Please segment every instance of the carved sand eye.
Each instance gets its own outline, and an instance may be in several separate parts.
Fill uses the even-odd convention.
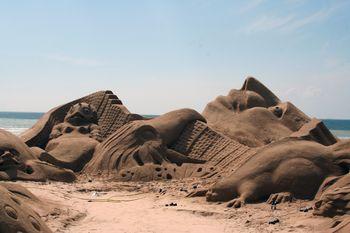
[[[90,114],[91,112],[92,111],[88,108],[86,107],[85,106],[82,110],[84,114]]]
[[[147,130],[143,132],[142,133],[142,137],[147,140],[153,139],[156,138],[156,135],[153,131]]]
[[[157,138],[158,133],[157,132],[152,126],[147,125],[143,125],[136,131],[136,135],[137,137],[142,139],[146,141],[151,140]]]
[[[280,107],[276,106],[274,109],[274,111],[273,111],[275,116],[280,117],[283,115],[283,111]]]

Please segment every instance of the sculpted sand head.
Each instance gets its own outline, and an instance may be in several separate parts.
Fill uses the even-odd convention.
[[[268,105],[267,104],[262,96],[257,93],[253,91],[245,90],[235,90],[235,89],[230,91],[226,98],[229,103],[229,107],[232,111],[236,112],[240,112],[250,108],[257,107],[265,107]]]
[[[0,171],[1,175],[4,179],[9,178],[9,174],[13,173],[18,170],[29,176],[33,172],[33,168],[28,165],[27,161],[35,158],[31,153],[28,147],[15,136],[10,133],[0,129]]]
[[[183,177],[187,174],[195,176],[206,174],[206,167],[201,165],[199,167],[195,165],[205,162],[198,160],[189,158],[175,151],[168,148],[168,145],[177,139],[185,126],[191,121],[200,120],[204,120],[202,116],[193,110],[185,109],[174,111],[150,120],[143,120],[130,122],[122,127],[98,146],[92,160],[88,163],[83,172],[90,175],[96,175],[110,178],[126,180],[140,180],[169,179]],[[199,172],[193,173],[194,170]]]
[[[203,115],[211,128],[222,133],[230,138],[250,147],[257,147],[265,145],[290,135],[299,129],[311,119],[289,102],[282,103],[272,92],[255,78],[249,77],[244,83],[241,89],[232,89],[227,96],[219,96],[213,101],[207,104],[203,112]]]
[[[80,125],[88,123],[92,123],[96,124],[97,122],[97,113],[95,108],[91,105],[84,102],[73,105],[68,112],[64,120],[66,122],[68,122],[74,125]]]
[[[71,182],[75,179],[75,175],[71,171],[59,168],[46,163],[39,160],[33,155],[29,147],[22,141],[14,135],[4,130],[0,130],[0,180],[25,180],[44,181],[48,179],[64,181]]]
[[[96,146],[102,140],[100,128],[97,124],[97,113],[95,109],[92,105],[82,102],[72,106],[66,115],[63,123],[60,123],[54,126],[50,134],[50,139],[45,148],[46,152],[40,154],[39,158],[44,161],[48,162],[57,166],[70,169],[76,172],[80,171],[91,158],[94,152]]]

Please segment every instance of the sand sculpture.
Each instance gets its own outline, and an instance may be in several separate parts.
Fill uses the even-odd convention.
[[[252,157],[256,152],[255,148],[250,148],[238,142],[233,140],[222,134],[211,129],[206,123],[196,120],[198,121],[191,122],[187,125],[175,142],[170,145],[170,148],[190,158],[203,160],[209,165],[215,168],[215,172],[211,173],[211,177],[217,177],[224,176],[233,172]]]
[[[57,138],[61,136],[78,134],[76,135],[80,136],[84,136],[86,135],[98,141],[101,141],[100,130],[97,124],[98,119],[97,118],[97,112],[94,107],[89,104],[82,102],[73,105],[68,112],[64,119],[64,122],[54,126],[51,133],[49,137],[50,140]]]
[[[208,174],[214,170],[203,164],[207,161],[186,156],[174,150],[168,148],[178,137],[188,123],[197,120],[206,121],[201,115],[193,110],[187,109],[182,109],[176,111],[170,112],[159,117],[149,120],[134,121],[122,127],[118,130],[102,143],[98,147],[92,159],[85,168],[83,172],[87,174],[97,175],[110,178],[125,180],[141,180],[145,181],[161,179],[165,179],[182,178],[194,176],[200,177]]]
[[[254,78],[247,78],[243,86],[240,90],[231,90],[227,96],[220,96],[208,104],[204,110],[203,115],[206,119],[210,127],[215,130],[224,134],[232,139],[250,147],[257,147],[265,145],[278,140],[291,134],[299,129],[311,119],[289,102],[283,103],[268,89],[262,84]]]
[[[343,176],[330,177],[324,181],[319,190],[315,198],[316,199],[313,214],[321,216],[330,217],[333,219],[329,227],[329,232],[336,233],[345,233],[350,231],[350,207],[349,203],[350,199],[350,173]]]
[[[207,194],[207,201],[229,201],[228,206],[240,207],[243,203],[265,200],[270,197],[269,202],[279,202],[284,200],[288,200],[292,197],[300,199],[312,199],[322,183],[327,177],[344,175],[348,172],[340,164],[345,161],[343,157],[339,157],[332,153],[332,149],[315,142],[300,139],[290,138],[273,143],[263,148],[251,159],[236,171],[229,176],[218,182],[211,188]]]
[[[53,180],[60,181],[71,182],[75,180],[75,176],[72,171],[57,167],[48,163],[41,161],[33,155],[31,150],[27,145],[14,135],[4,130],[0,130],[0,180],[25,180],[40,181]]]
[[[40,159],[58,166],[78,171],[83,169],[83,173],[98,175],[104,177],[127,180],[149,180],[161,178],[181,178],[188,177],[191,172],[184,172],[198,163],[205,164],[199,170],[208,177],[226,177],[248,162],[252,163],[259,154],[265,154],[257,147],[267,145],[266,151],[272,147],[281,147],[279,143],[292,144],[292,138],[296,138],[306,145],[310,139],[323,149],[338,141],[318,119],[311,119],[290,103],[284,103],[267,88],[254,78],[247,78],[241,90],[231,90],[228,96],[221,96],[207,105],[202,115],[190,110],[181,110],[168,113],[154,119],[146,120],[136,114],[132,114],[124,107],[119,99],[110,91],[98,92],[53,109],[49,112],[31,129],[20,136],[31,146],[42,149],[32,149]],[[163,170],[163,166],[170,166],[168,171],[161,174],[153,171]],[[83,109],[87,109],[91,116],[84,117]],[[332,173],[320,177],[321,182]],[[275,154],[289,153],[282,149]],[[78,149],[74,143],[84,145]],[[289,142],[281,139],[286,137],[290,137]],[[321,154],[329,154],[326,148]],[[147,139],[143,138],[142,134],[147,134]],[[269,167],[267,160],[265,165]]]
[[[41,219],[39,215],[32,209],[28,202],[32,202],[40,205],[40,201],[30,192],[26,189],[19,185],[6,183],[0,183],[0,196],[1,194],[0,203],[0,232],[13,233],[23,232],[30,233],[50,233],[51,231]]]
[[[87,162],[90,161],[96,147],[102,139],[100,133],[100,129],[98,125],[97,112],[94,107],[86,103],[79,103],[72,106],[65,117],[64,122],[54,126],[49,137],[49,141],[45,148],[46,153],[40,153],[39,159],[61,167],[70,169],[75,172],[80,171]]]
[[[328,231],[328,232],[333,233],[346,233],[350,232],[350,217],[348,216],[346,216],[339,219],[337,219]]]
[[[182,109],[170,112],[152,119],[146,119],[139,115],[131,113],[111,91],[100,91],[73,101],[50,110],[30,129],[18,137],[0,130],[0,180],[26,180],[43,181],[47,179],[70,182],[78,178],[100,179],[105,180],[142,181],[196,178],[208,181],[209,187],[191,195],[205,195],[208,201],[228,201],[227,207],[241,207],[244,203],[266,201],[274,204],[295,199],[313,199],[316,195],[315,214],[330,217],[343,215],[342,223],[332,227],[333,232],[338,232],[349,227],[349,185],[350,141],[340,140],[334,136],[320,120],[309,117],[289,102],[283,102],[266,87],[254,78],[247,78],[240,90],[231,90],[227,96],[220,96],[206,106],[202,114],[190,109]],[[30,227],[28,222],[22,222],[12,227]],[[6,188],[0,187],[4,196],[9,195]],[[38,218],[43,232],[49,232]],[[11,207],[10,215],[21,210]],[[31,215],[30,210],[22,210]],[[7,213],[3,212],[0,218]]]
[[[320,215],[328,217],[341,216],[341,215],[350,214],[350,208],[349,204],[350,196],[350,174],[342,176],[328,178],[321,187],[316,197],[315,208],[314,215]]]
[[[101,91],[97,92],[52,109],[42,116],[34,126],[19,136],[29,147],[38,147],[44,149],[49,140],[50,135],[54,127],[55,126],[63,122],[68,112],[72,106],[78,103],[85,103],[89,104],[95,108],[97,112],[98,125],[100,129],[100,135],[102,140],[106,138],[127,122],[137,119],[144,119],[139,115],[130,113],[122,103],[120,99],[110,91]]]

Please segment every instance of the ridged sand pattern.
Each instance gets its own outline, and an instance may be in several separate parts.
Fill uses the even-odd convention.
[[[100,127],[102,137],[106,138],[113,133],[122,126],[132,120],[138,119],[142,119],[142,117],[136,114],[131,114],[128,110],[122,103],[120,99],[110,91],[102,91],[90,95],[83,98],[80,102],[85,102],[89,103],[95,107],[97,111],[98,117],[98,124]]]
[[[182,133],[178,139],[171,147],[173,149],[192,158],[201,159],[207,161],[216,167],[219,167],[222,172],[233,172],[242,165],[255,154],[255,150],[254,150],[210,129],[204,122],[197,121],[189,124]]]
[[[119,99],[119,98],[110,91],[100,91],[65,104],[53,109],[44,115],[33,127],[22,134],[21,137],[29,146],[36,146],[43,147],[47,144],[48,137],[53,127],[57,124],[63,122],[65,116],[70,107],[79,102],[85,102],[92,105],[96,108],[98,115],[98,123],[100,127],[102,138],[106,138],[126,123],[134,119],[141,119],[142,117],[135,114],[131,114]]]

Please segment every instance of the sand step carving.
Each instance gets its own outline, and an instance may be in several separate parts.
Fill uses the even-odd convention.
[[[84,102],[92,105],[96,108],[98,116],[98,124],[101,130],[101,135],[104,140],[106,138],[126,123],[135,119],[143,119],[140,115],[130,113],[126,107],[122,103],[120,99],[110,91],[99,91],[57,107],[44,114],[34,126],[20,135],[21,139],[30,147],[35,147],[45,148],[52,130],[55,125],[62,123],[69,109],[74,105],[78,103]]]
[[[325,125],[322,121],[315,118],[313,118],[310,122],[306,123],[296,132],[291,135],[291,137],[296,137],[301,138],[307,140],[312,140],[324,145],[327,146],[335,144],[338,140],[337,139],[330,131]]]
[[[233,172],[248,160],[256,153],[255,150],[229,138],[226,136],[211,129],[206,123],[200,121],[196,121],[188,124],[178,139],[170,148],[193,159],[205,160],[209,164],[217,168],[220,173],[229,173]]]

